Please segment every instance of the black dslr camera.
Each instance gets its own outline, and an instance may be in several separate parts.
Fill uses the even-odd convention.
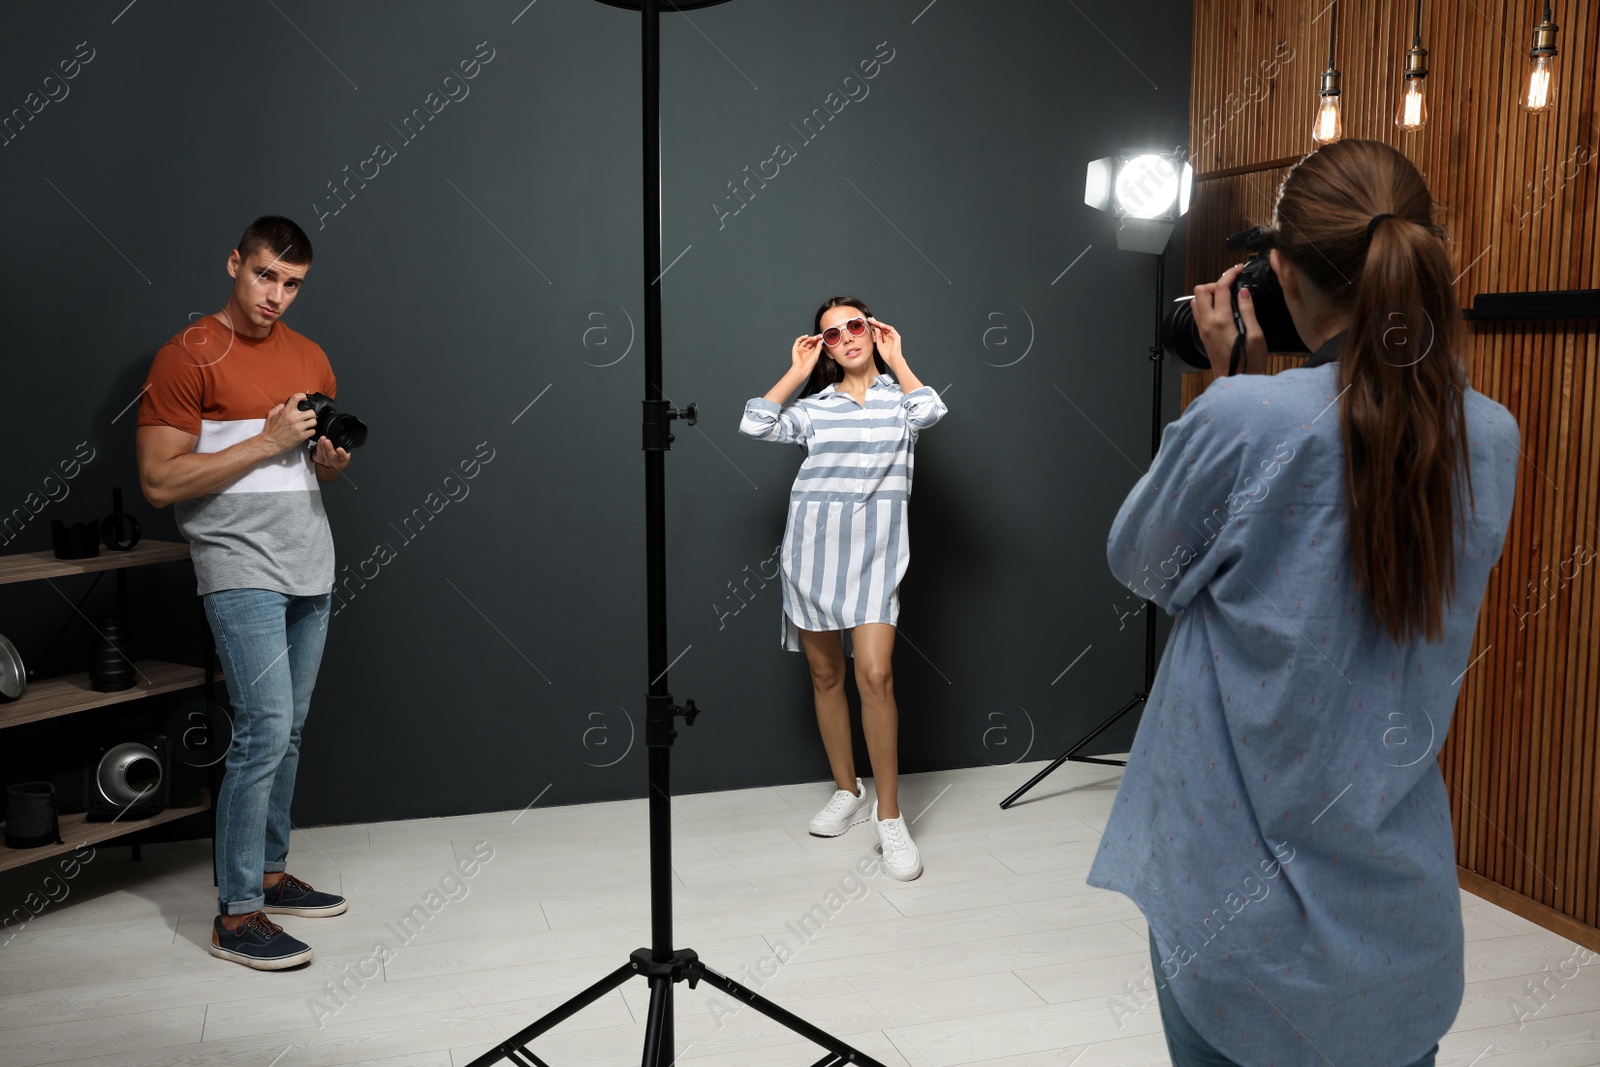
[[[1226,248],[1235,251],[1243,250],[1252,254],[1232,284],[1232,308],[1240,339],[1235,344],[1228,374],[1235,375],[1242,361],[1244,324],[1238,308],[1238,292],[1241,287],[1250,290],[1256,317],[1264,333],[1267,350],[1274,353],[1308,353],[1309,349],[1298,334],[1289,311],[1278,279],[1271,267],[1268,252],[1273,242],[1271,231],[1262,226],[1230,235]],[[1191,296],[1178,299],[1169,307],[1162,320],[1162,344],[1165,349],[1196,369],[1209,370],[1212,365],[1195,322]]]
[[[315,412],[316,419],[315,432],[307,444],[314,447],[321,438],[327,437],[335,448],[352,451],[366,442],[368,427],[360,420],[352,415],[338,412],[332,398],[319,392],[310,393],[298,405],[299,410]]]

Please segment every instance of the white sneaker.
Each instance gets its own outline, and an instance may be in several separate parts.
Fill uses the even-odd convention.
[[[877,819],[877,800],[873,801],[872,814],[879,842],[879,849],[883,857],[883,869],[892,877],[901,881],[911,881],[922,873],[919,850],[912,840],[903,816],[885,820]]]
[[[856,778],[856,794],[843,790],[837,790],[827,804],[809,821],[810,834],[823,837],[840,836],[853,826],[867,821],[869,817],[867,796],[861,778]]]

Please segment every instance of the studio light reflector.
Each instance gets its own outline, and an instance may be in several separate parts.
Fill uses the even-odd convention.
[[[1117,175],[1115,191],[1116,202],[1126,215],[1147,219],[1164,217],[1177,201],[1179,181],[1178,172],[1169,160],[1159,155],[1145,154],[1130,159]]]
[[[1130,151],[1090,162],[1086,172],[1085,203],[1120,220],[1117,235],[1119,248],[1159,254],[1165,248],[1176,221],[1188,212],[1193,182],[1193,171],[1183,150],[1166,151]]]

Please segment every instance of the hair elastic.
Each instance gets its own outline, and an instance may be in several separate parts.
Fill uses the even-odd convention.
[[[1369,222],[1366,232],[1367,239],[1370,243],[1374,232],[1379,223],[1387,219],[1400,217],[1390,213],[1380,213],[1372,218]]]

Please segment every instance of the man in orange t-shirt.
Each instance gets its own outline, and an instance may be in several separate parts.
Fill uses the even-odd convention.
[[[250,225],[226,262],[233,286],[226,306],[178,333],[156,353],[142,398],[135,432],[141,488],[153,507],[174,504],[178,526],[191,547],[191,556],[233,707],[234,735],[216,805],[219,901],[210,950],[213,955],[267,971],[309,962],[313,950],[266,917],[266,912],[306,916],[336,915],[348,908],[344,897],[314,889],[286,872],[291,805],[303,729],[326,635],[334,573],[334,546],[320,491],[350,463],[350,454],[323,436],[311,447],[316,415],[297,406],[311,391],[335,396],[336,380],[322,348],[278,321],[297,296],[313,261],[310,241],[298,225],[281,216],[263,216]]]

